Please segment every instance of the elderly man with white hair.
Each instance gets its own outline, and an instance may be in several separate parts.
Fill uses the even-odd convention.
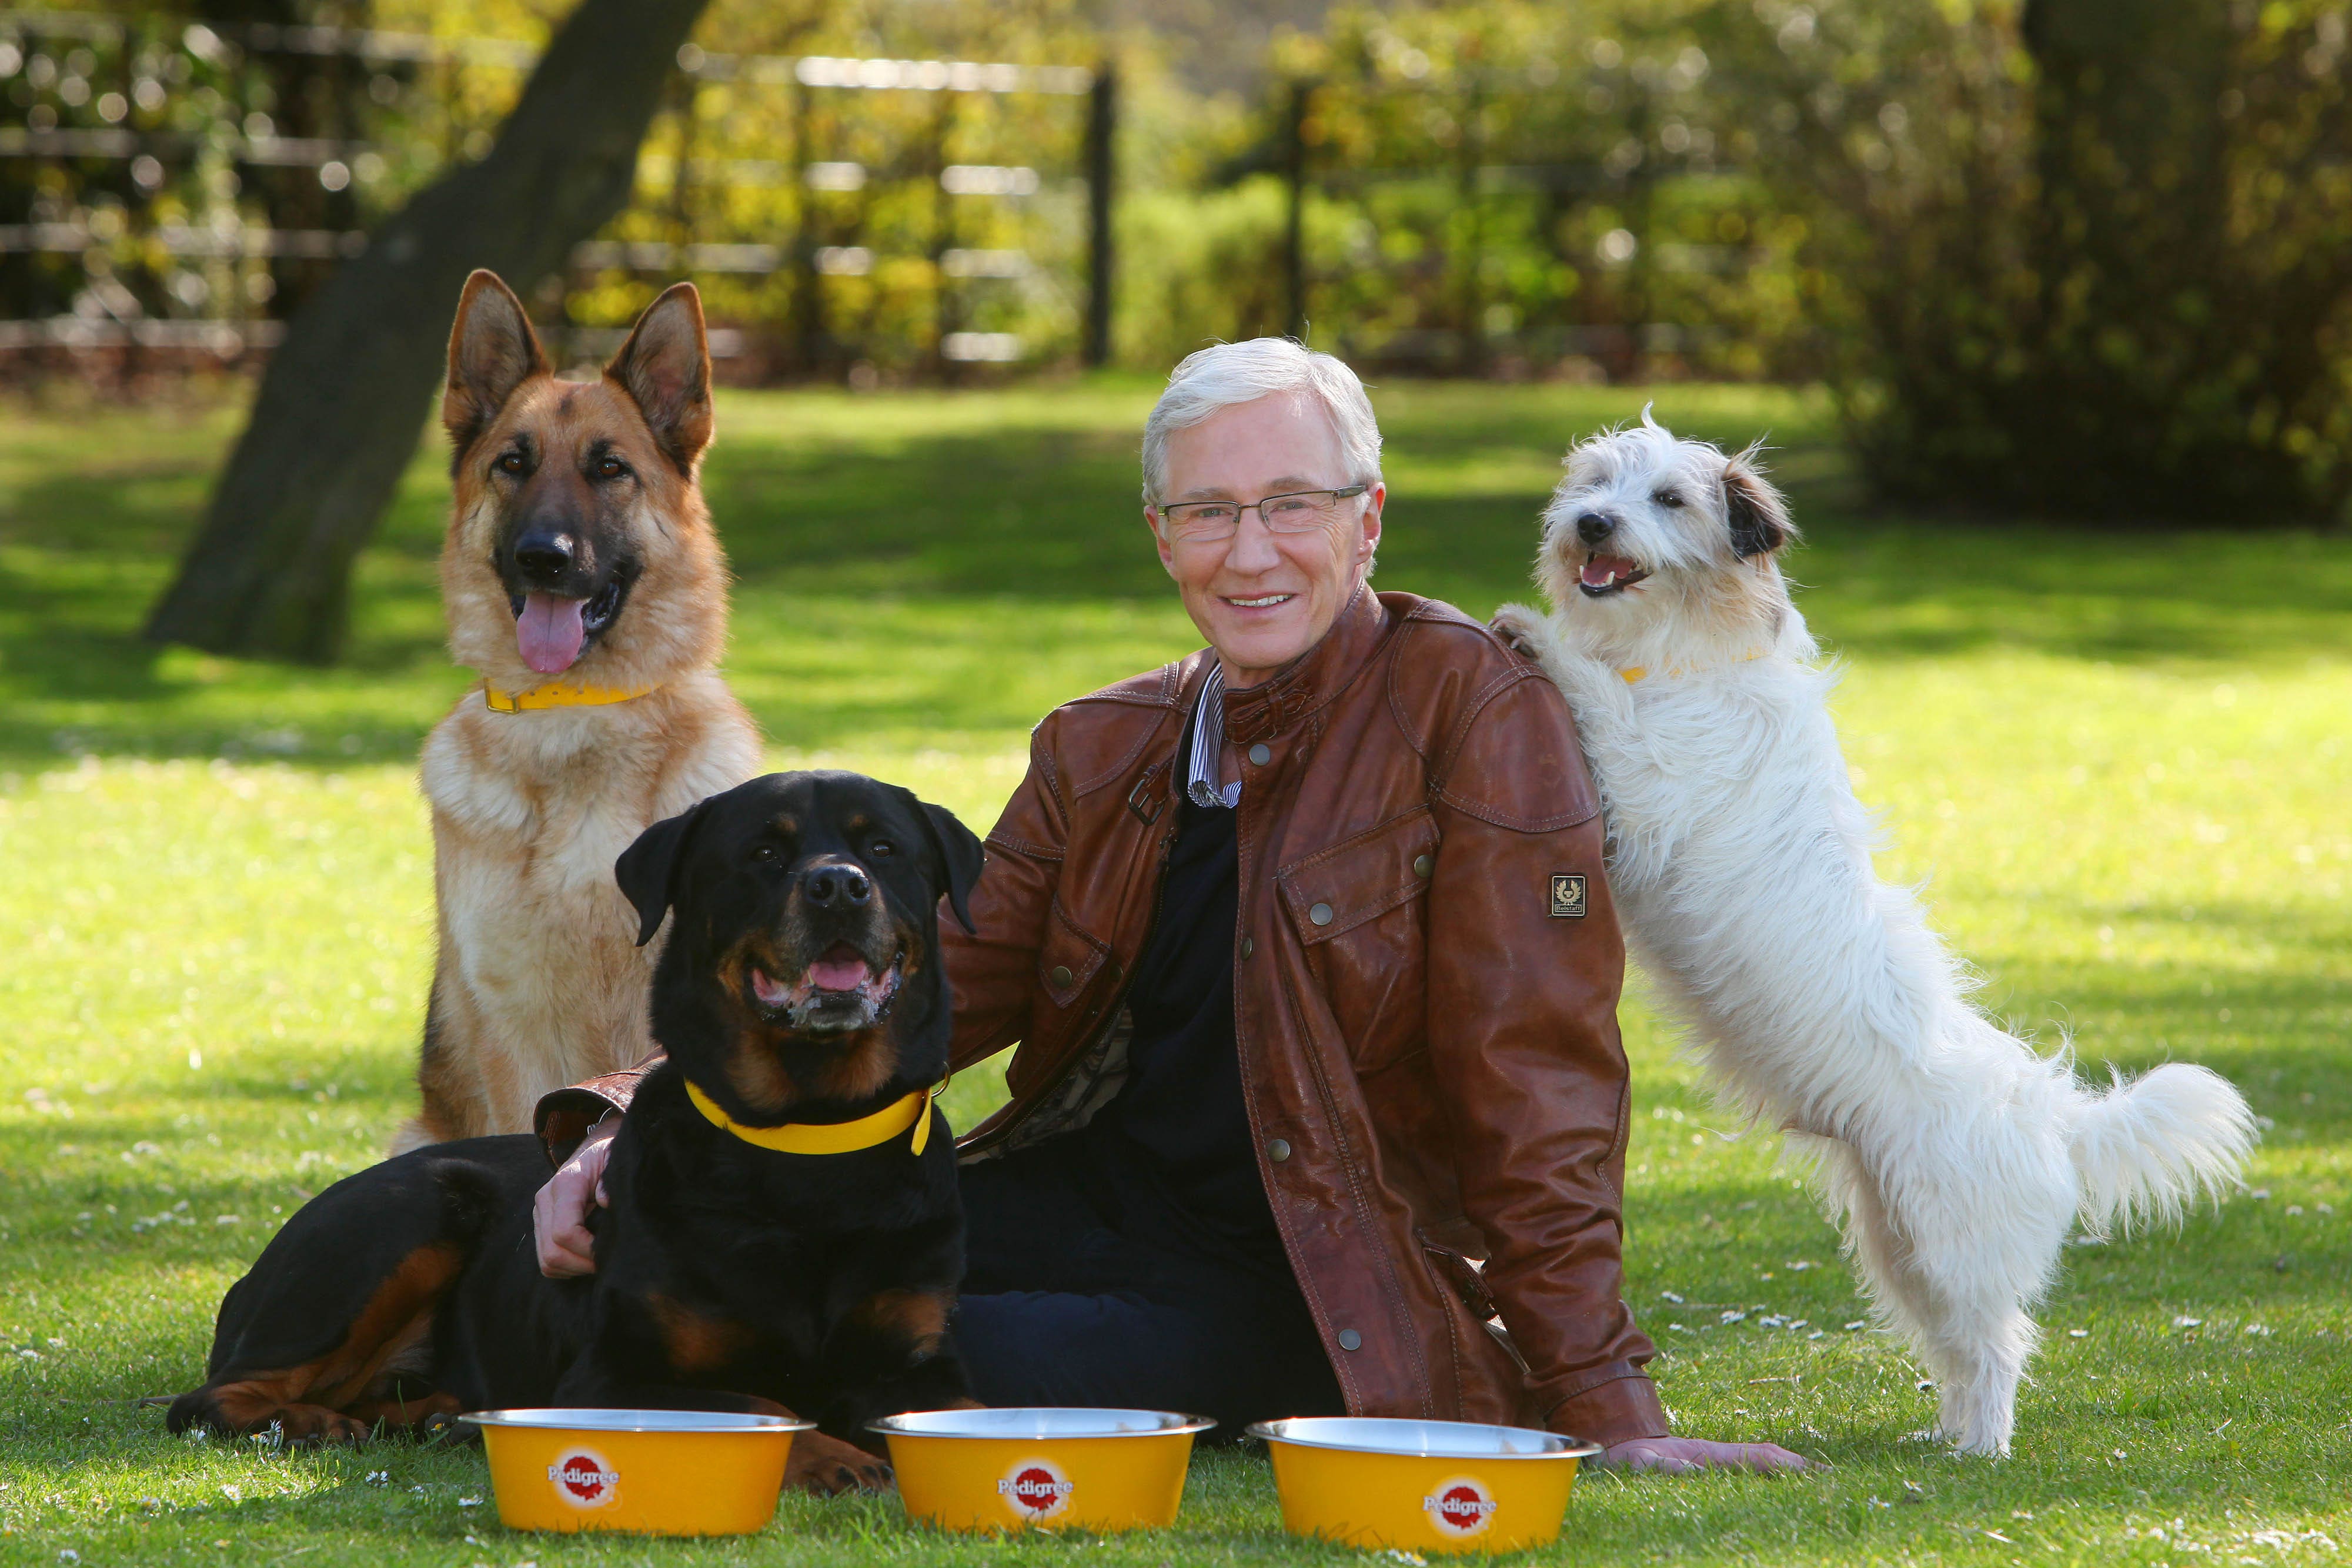
[[[1028,775],[988,839],[989,864],[970,904],[975,935],[941,923],[959,1067],[1013,1045],[1009,1103],[961,1142],[971,1257],[954,1330],[979,1397],[992,1405],[1092,1405],[1203,1411],[1230,1431],[1255,1418],[1343,1413],[1541,1426],[1602,1443],[1613,1460],[1641,1468],[1802,1468],[1780,1448],[1673,1437],[1645,1366],[1655,1352],[1622,1299],[1622,1205],[1630,1086],[1616,1021],[1624,956],[1602,867],[1602,824],[1568,709],[1557,690],[1479,622],[1440,602],[1369,587],[1385,499],[1376,420],[1359,379],[1340,361],[1283,339],[1204,349],[1178,366],[1143,434],[1144,519],[1207,649],[1057,708],[1034,731]],[[592,1267],[582,1225],[604,1156],[591,1134],[541,1197],[541,1259],[551,1273]],[[540,1124],[555,1148],[629,1093],[630,1074],[551,1096]]]

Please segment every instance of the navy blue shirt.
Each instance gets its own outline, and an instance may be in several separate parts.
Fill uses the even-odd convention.
[[[1137,1243],[1166,1242],[1184,1251],[1289,1278],[1288,1265],[1259,1174],[1240,1074],[1234,1030],[1234,969],[1237,903],[1236,810],[1203,806],[1178,794],[1180,819],[1162,887],[1158,916],[1126,998],[1133,1027],[1129,1051],[1129,1076],[1115,1098],[1085,1129],[1091,1163],[1109,1190],[1119,1231]]]

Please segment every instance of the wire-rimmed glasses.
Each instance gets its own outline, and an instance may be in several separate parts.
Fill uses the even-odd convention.
[[[1232,538],[1237,532],[1242,514],[1255,508],[1268,532],[1278,534],[1305,534],[1328,526],[1337,515],[1341,502],[1364,495],[1370,486],[1361,483],[1340,488],[1303,491],[1266,497],[1248,504],[1222,500],[1165,504],[1156,510],[1172,542],[1186,543],[1219,542]]]

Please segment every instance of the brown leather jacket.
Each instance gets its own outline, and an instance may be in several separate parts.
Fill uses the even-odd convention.
[[[1263,1183],[1350,1413],[1543,1425],[1606,1444],[1668,1431],[1646,1364],[1654,1351],[1622,1300],[1622,1190],[1631,1087],[1615,1020],[1624,952],[1603,875],[1601,822],[1566,705],[1555,688],[1478,623],[1435,601],[1361,591],[1318,647],[1270,683],[1226,693],[1226,779],[1241,778],[1235,1034]],[[965,1159],[982,1159],[1079,1126],[1117,1092],[1126,1071],[1123,991],[1152,923],[1184,768],[1177,749],[1208,661],[1205,652],[1057,708],[1034,731],[1029,774],[988,840],[990,865],[970,904],[978,936],[941,925],[957,1013],[951,1060],[965,1066],[1013,1043],[1010,1103],[961,1141]],[[627,1092],[627,1074],[542,1103],[541,1133],[561,1140]]]

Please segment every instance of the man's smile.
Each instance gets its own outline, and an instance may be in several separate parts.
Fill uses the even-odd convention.
[[[1269,608],[1285,603],[1297,596],[1292,593],[1284,592],[1264,595],[1253,598],[1239,598],[1229,596],[1220,596],[1228,606],[1244,610]]]

